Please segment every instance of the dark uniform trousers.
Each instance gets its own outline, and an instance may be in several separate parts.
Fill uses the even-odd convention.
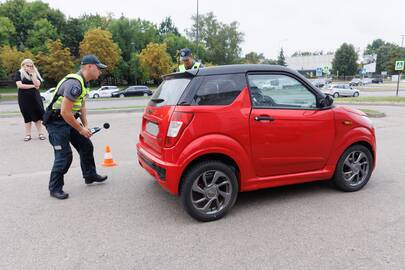
[[[91,140],[81,135],[73,128],[63,120],[56,120],[45,124],[49,135],[49,140],[54,149],[55,158],[50,176],[49,189],[52,192],[62,191],[64,183],[64,176],[67,172],[72,162],[72,151],[69,143],[71,143],[78,152],[80,157],[81,170],[84,178],[96,176],[96,168],[93,153],[94,149]]]

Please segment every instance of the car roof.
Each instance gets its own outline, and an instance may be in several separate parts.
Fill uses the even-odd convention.
[[[194,69],[187,70],[186,72],[179,72],[170,74],[163,76],[164,79],[171,77],[194,76],[218,75],[225,74],[243,73],[250,72],[262,72],[271,71],[288,72],[293,73],[299,75],[299,73],[291,69],[287,68],[283,66],[276,65],[256,64],[240,64],[236,65],[227,65]]]

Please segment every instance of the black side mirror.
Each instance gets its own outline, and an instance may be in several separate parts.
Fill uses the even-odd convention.
[[[333,98],[329,95],[326,95],[326,97],[320,100],[320,107],[322,108],[326,107],[330,107],[333,103],[334,102]]]

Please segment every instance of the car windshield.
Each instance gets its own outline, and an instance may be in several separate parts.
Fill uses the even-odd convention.
[[[157,89],[152,97],[150,103],[149,101],[149,106],[156,106],[156,107],[176,105],[183,92],[191,80],[188,78],[182,78],[178,79],[171,79],[163,81]]]

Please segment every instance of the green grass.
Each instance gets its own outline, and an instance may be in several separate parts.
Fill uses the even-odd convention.
[[[334,99],[336,103],[351,103],[355,104],[368,103],[374,103],[395,104],[405,104],[405,97],[388,96],[385,96],[381,97],[366,97],[346,98],[338,98]]]
[[[0,87],[0,94],[5,93],[13,93],[17,94],[17,88],[15,87]]]

